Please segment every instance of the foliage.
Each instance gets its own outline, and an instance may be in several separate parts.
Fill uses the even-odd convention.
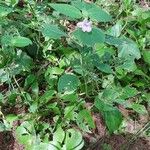
[[[149,49],[150,43],[150,27],[149,23],[150,19],[150,11],[144,8],[135,2],[125,0],[119,3],[98,0],[95,2],[87,2],[83,0],[61,1],[57,3],[52,2],[46,0],[41,2],[32,0],[25,0],[20,3],[19,0],[6,0],[0,2],[0,94],[0,116],[2,121],[0,121],[0,131],[9,131],[13,129],[13,122],[17,120],[21,120],[21,124],[16,127],[16,136],[20,143],[24,145],[27,150],[41,149],[58,150],[56,149],[67,150],[79,150],[83,148],[84,142],[83,133],[91,133],[96,127],[93,115],[96,113],[101,114],[108,130],[110,134],[115,133],[120,127],[125,118],[118,106],[121,106],[127,110],[132,110],[137,116],[148,114],[147,108],[150,104],[149,97],[149,93],[150,79],[149,75],[150,71],[150,53]],[[76,26],[78,22],[88,18],[92,23],[92,32],[84,32]],[[26,109],[22,112],[15,113],[11,112],[6,113],[8,108],[20,109],[23,107]],[[91,108],[87,107],[87,103],[92,103]],[[127,117],[132,119],[132,115]]]

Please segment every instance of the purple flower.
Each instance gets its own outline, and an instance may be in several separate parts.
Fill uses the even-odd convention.
[[[77,27],[81,28],[83,32],[91,32],[92,30],[92,22],[87,20],[88,19],[84,19],[82,22],[78,22],[77,25]]]

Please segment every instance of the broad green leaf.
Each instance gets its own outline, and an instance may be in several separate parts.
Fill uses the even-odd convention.
[[[95,126],[91,113],[87,110],[83,109],[85,110],[81,110],[78,115],[77,118],[77,122],[80,128],[80,124],[85,124],[84,123],[84,121],[88,124],[90,128],[95,128]],[[83,125],[81,125],[81,126],[82,126]]]
[[[129,86],[127,86],[122,89],[122,93],[120,97],[122,99],[127,99],[133,97],[138,94],[138,91],[136,90],[137,89]]]
[[[122,27],[122,23],[123,22],[119,21],[107,31],[108,34],[115,37],[119,37],[121,35]]]
[[[115,50],[112,48],[106,46],[106,44],[102,43],[97,43],[94,48],[96,51],[96,55],[97,53],[99,57],[101,57],[105,55],[107,53],[109,53],[111,55],[115,55]]]
[[[106,41],[108,44],[116,46],[118,49],[118,57],[122,58],[126,58],[125,59],[129,57],[131,58],[132,57],[133,59],[137,59],[141,58],[140,50],[139,49],[136,43],[130,39],[126,38],[127,37],[122,37],[118,38],[111,36],[106,36]]]
[[[6,120],[11,124],[9,125],[13,125],[13,122],[17,120],[18,120],[18,116],[13,114],[10,114],[6,116]]]
[[[55,91],[53,90],[49,90],[47,91],[40,97],[39,102],[42,103],[46,103],[54,97]]]
[[[132,72],[136,70],[137,68],[136,64],[133,58],[128,57],[128,59],[127,57],[123,64],[119,66],[120,68],[126,70],[128,72]]]
[[[12,74],[15,74],[13,75],[18,74],[19,74],[21,70],[22,71],[28,71],[32,68],[33,62],[33,61],[26,53],[21,51],[22,50],[18,50],[17,53],[17,57],[15,61],[16,65],[16,66],[12,72]]]
[[[31,104],[30,105],[29,111],[33,113],[35,113],[38,109],[38,103],[35,101]]]
[[[8,5],[12,5],[13,7],[18,4],[19,0],[5,0],[7,4]]]
[[[150,51],[145,51],[147,50],[143,51],[143,55],[144,61],[150,65]]]
[[[11,45],[15,47],[24,47],[29,45],[33,43],[32,42],[29,38],[18,36],[14,37],[11,39]]]
[[[84,144],[84,142],[82,138],[82,134],[78,131],[73,129],[68,129],[66,133],[66,136],[63,148],[61,149],[66,150],[81,150]]]
[[[111,105],[105,101],[100,100],[98,97],[95,99],[95,104],[93,105],[97,106],[95,107],[99,109],[99,111],[103,112],[107,111],[105,112],[109,111],[113,111],[115,109],[111,106],[113,105]]]
[[[61,127],[59,127],[54,133],[53,137],[53,141],[56,141],[62,143],[63,142],[65,137],[65,133]]]
[[[112,17],[106,12],[99,7],[97,6],[94,7],[88,10],[88,14],[91,20],[95,20],[99,22],[107,22],[112,20]]]
[[[95,20],[99,22],[107,22],[112,20],[112,18],[107,12],[103,10],[99,7],[97,6],[93,3],[89,3],[82,1],[83,2],[79,1],[73,1],[72,4],[73,5],[82,11],[82,13],[85,18],[89,17],[90,19],[95,21]]]
[[[13,9],[7,6],[0,5],[0,17],[2,17],[6,16],[13,11]]]
[[[51,67],[53,68],[48,68],[46,72],[47,74],[54,75],[61,75],[64,71],[65,70],[58,67]]]
[[[59,78],[58,85],[58,92],[72,92],[76,90],[79,84],[79,79],[77,78],[78,77],[72,74],[65,74],[63,75]]]
[[[84,1],[76,0],[75,1],[71,1],[71,4],[76,7],[82,11],[83,14],[85,10],[86,11],[88,12],[88,10],[96,6],[92,3],[88,3]]]
[[[140,51],[137,45],[136,46],[136,42],[135,44],[132,40],[125,38],[124,37],[123,42],[121,45],[118,45],[118,51],[119,49],[118,56],[122,58],[130,57],[130,56],[137,59],[141,58],[141,56]]]
[[[35,94],[36,97],[38,97],[39,91],[39,85],[37,81],[35,81],[31,86],[31,87],[33,94]]]
[[[64,36],[66,36],[66,34],[62,31],[61,31],[57,25],[55,25],[45,24],[42,29],[43,30],[41,30],[44,37],[46,37],[54,39],[59,39]]]
[[[102,63],[100,63],[96,65],[97,69],[103,72],[108,73],[113,73],[112,69],[111,69],[110,65]]]
[[[138,113],[144,115],[148,113],[144,105],[133,103],[130,108],[131,108]]]
[[[75,119],[74,111],[76,107],[73,105],[71,106],[69,106],[65,107],[64,113],[64,117],[68,120],[75,120],[74,117]]]
[[[118,109],[113,106],[109,105],[98,98],[96,98],[95,101],[95,105],[102,114],[104,118],[104,120],[108,129],[109,129],[109,132],[112,133],[119,128],[120,125],[122,121],[122,116]]]
[[[105,40],[105,35],[103,31],[95,27],[93,27],[92,31],[88,33],[89,32],[84,32],[80,29],[75,30],[72,35],[73,35],[76,40],[83,45],[86,45],[92,47],[97,43],[103,43]]]
[[[35,81],[36,80],[36,76],[32,74],[30,74],[30,76],[29,74],[25,80],[24,87],[28,87],[32,85]]]
[[[17,139],[20,143],[26,145],[24,146],[32,145],[34,140],[35,140],[35,136],[31,134],[33,133],[31,132],[34,132],[33,127],[29,122],[25,122],[23,123],[18,127],[17,128],[15,134],[16,132],[16,137]]]
[[[68,4],[57,4],[53,3],[55,4],[50,4],[51,7],[60,13],[69,17],[73,18],[78,19],[82,17],[82,15],[80,11],[80,10],[73,6]]]
[[[71,101],[71,102],[79,100],[78,99],[78,95],[75,93],[67,94],[69,93],[64,93],[64,94],[60,96],[63,100],[64,101]]]
[[[106,125],[109,130],[110,133],[112,133],[118,129],[122,122],[122,116],[119,110],[118,109],[114,109],[113,111],[102,112]]]

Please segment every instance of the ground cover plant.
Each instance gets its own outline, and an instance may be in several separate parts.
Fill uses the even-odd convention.
[[[150,106],[150,11],[149,2],[144,1],[128,0],[114,1],[116,0],[96,0],[94,1],[84,0],[2,0],[0,2],[0,149],[35,150],[35,149],[52,150],[69,150],[100,149],[105,150],[138,149],[140,150],[149,148],[148,142],[150,134],[150,124],[149,120]]]

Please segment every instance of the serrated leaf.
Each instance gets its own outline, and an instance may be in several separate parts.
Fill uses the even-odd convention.
[[[94,26],[91,32],[84,32],[80,29],[75,30],[72,35],[73,35],[76,40],[80,43],[84,45],[86,45],[92,47],[97,43],[103,43],[105,40],[105,35],[103,31],[95,27]]]
[[[66,36],[66,34],[62,31],[61,31],[57,25],[53,25],[45,24],[42,29],[43,30],[41,30],[44,37],[46,37],[54,39],[59,39],[64,36]]]
[[[95,20],[101,22],[107,22],[112,20],[112,17],[106,12],[99,7],[97,6],[94,7],[88,10],[88,14],[91,20]]]
[[[29,45],[33,43],[32,42],[29,38],[19,36],[17,37],[13,37],[11,40],[11,45],[15,47],[24,47]]]
[[[79,84],[79,79],[77,78],[78,77],[72,74],[65,74],[63,75],[59,78],[58,85],[58,92],[72,92],[76,90]]]
[[[82,17],[82,15],[80,11],[80,10],[73,6],[68,4],[57,4],[53,3],[55,4],[50,4],[51,7],[60,13],[69,17],[73,18],[78,19]]]

